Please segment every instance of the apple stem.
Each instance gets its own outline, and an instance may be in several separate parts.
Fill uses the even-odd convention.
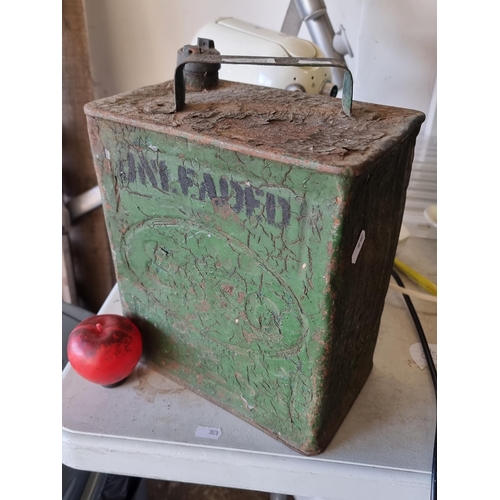
[[[96,328],[98,332],[102,332],[103,329],[100,323],[97,323],[96,326]]]

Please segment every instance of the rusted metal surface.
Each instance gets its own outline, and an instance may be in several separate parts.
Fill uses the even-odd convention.
[[[124,310],[142,329],[146,359],[151,366],[256,426],[304,454],[319,454],[328,444],[368,377],[401,223],[415,140],[423,118],[423,113],[354,102],[352,117],[344,116],[339,100],[222,81],[215,90],[187,93],[185,110],[174,113],[173,81],[86,105],[90,138],[110,236]],[[356,254],[361,235],[366,236]]]
[[[356,174],[372,166],[389,149],[393,147],[413,129],[415,120],[423,121],[424,115],[416,111],[365,103],[354,102],[351,119],[343,115],[339,99],[292,92],[231,82],[220,81],[218,88],[212,91],[187,93],[185,111],[173,114],[174,104],[173,80],[88,104],[85,108],[87,114],[187,139],[192,139],[204,144],[221,146],[237,152],[248,153],[262,158],[333,173]]]

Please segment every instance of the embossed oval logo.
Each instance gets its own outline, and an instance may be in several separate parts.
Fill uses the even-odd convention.
[[[155,307],[164,307],[169,328],[175,336],[201,348],[206,344],[208,338],[234,351],[253,351],[282,356],[292,355],[299,351],[308,332],[308,320],[302,312],[299,300],[290,287],[268,263],[247,246],[229,235],[213,229],[208,229],[186,221],[157,218],[130,227],[124,237],[123,258],[137,280],[137,285],[146,289],[148,294],[154,298]]]

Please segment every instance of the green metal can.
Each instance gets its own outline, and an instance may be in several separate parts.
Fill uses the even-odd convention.
[[[124,313],[135,321],[142,333],[146,360],[154,368],[304,454],[318,454],[328,445],[370,373],[379,325],[399,235],[416,138],[425,116],[420,112],[354,101],[350,118],[343,113],[339,99],[222,81],[209,91],[187,92],[185,109],[172,113],[175,100],[173,80],[91,103],[85,109]]]

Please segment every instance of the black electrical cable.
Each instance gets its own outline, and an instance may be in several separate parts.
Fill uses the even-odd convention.
[[[416,311],[410,298],[408,295],[403,293],[403,297],[409,310],[419,337],[428,366],[434,388],[436,399],[437,397],[437,372],[425,334]],[[431,474],[431,500],[437,500],[437,423],[434,441],[433,456]],[[392,271],[392,276],[400,287],[405,288],[404,284],[400,277],[394,268]]]

